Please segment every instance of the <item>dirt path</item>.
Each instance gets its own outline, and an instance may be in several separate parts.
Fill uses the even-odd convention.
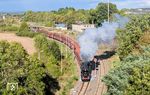
[[[16,42],[21,43],[21,44],[25,49],[28,53],[29,54],[31,55],[36,52],[36,50],[34,46],[34,42],[33,39],[26,37],[21,37],[17,36],[13,33],[0,33],[0,40],[5,40],[9,42]]]

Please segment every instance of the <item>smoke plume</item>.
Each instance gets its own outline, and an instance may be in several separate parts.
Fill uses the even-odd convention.
[[[114,17],[115,17],[115,21],[113,22],[109,22],[109,23],[105,21],[106,22],[102,23],[102,26],[97,28],[93,28],[85,30],[84,33],[79,36],[78,40],[80,47],[82,60],[86,61],[91,59],[96,53],[96,51],[97,51],[100,44],[100,43],[104,42],[102,43],[108,43],[112,41],[115,37],[116,33],[116,29],[119,28],[124,28],[125,24],[128,23],[129,19],[127,17],[123,17],[117,14],[115,14]]]

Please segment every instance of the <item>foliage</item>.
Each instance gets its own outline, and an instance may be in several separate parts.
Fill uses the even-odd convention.
[[[99,3],[95,10],[93,9],[92,8],[89,12],[90,16],[89,17],[89,22],[92,23],[96,24],[97,26],[101,26],[101,23],[108,19],[108,3]],[[110,9],[109,14],[111,18],[112,15],[113,14],[118,12],[117,8],[115,4],[109,3]]]
[[[54,27],[55,26],[53,22],[46,22],[45,25],[47,27]]]
[[[59,80],[60,83],[64,85],[61,85],[61,88],[58,95],[67,95],[69,94],[69,90],[72,88],[74,83],[77,79],[76,77],[75,79],[76,73],[76,68],[74,62],[74,57],[70,54],[73,54],[68,50],[66,53],[66,46],[62,45],[63,44],[58,44],[55,42],[47,39],[45,36],[41,35],[37,35],[34,39],[35,41],[35,45],[38,50],[38,52],[39,58],[42,63],[44,63],[44,65],[46,68],[47,74],[50,75],[51,75]],[[59,46],[60,45],[62,46]]]
[[[24,14],[24,21],[37,22],[45,22],[49,21],[47,22],[58,23],[63,23],[67,24],[67,26],[71,28],[71,24],[77,23],[77,22],[97,24],[95,25],[100,26],[103,21],[106,20],[107,20],[108,4],[106,3],[99,3],[97,7],[95,8],[97,9],[86,10],[82,9],[76,10],[75,9],[71,7],[61,8],[57,11],[45,12],[37,12],[29,11]],[[116,5],[112,4],[111,2],[110,4],[110,16],[112,16],[112,14],[118,12]],[[46,25],[47,27],[47,24]]]
[[[22,36],[25,37],[23,36],[27,37],[31,37],[31,38],[35,36],[36,34],[37,36],[37,33],[26,31],[22,31],[20,32],[16,32],[17,37],[18,36]]]
[[[16,32],[17,37],[18,36],[22,36],[33,37],[38,34],[29,30],[29,27],[26,22],[22,22],[20,27],[18,31],[19,32]]]
[[[0,26],[0,30],[3,31],[18,31],[19,28],[17,26],[13,26],[12,25],[8,26]]]
[[[150,91],[150,86],[148,81],[150,80],[150,73],[149,75],[150,67],[150,46],[143,49],[143,53],[140,55],[131,55],[127,57],[124,61],[119,62],[120,65],[116,67],[107,74],[103,79],[103,80],[108,87],[108,91],[107,91],[106,95],[143,95],[148,95]]]
[[[10,24],[8,24],[2,20],[1,22],[0,20],[0,29],[2,32],[5,31],[18,31],[19,27],[18,27],[14,25],[9,23]]]
[[[44,62],[47,69],[49,73],[55,77],[61,76],[60,75],[60,69],[59,62],[61,59],[61,53],[58,45],[54,42],[49,41],[47,38],[41,35],[37,35],[34,40],[35,40],[35,45],[38,50],[39,54],[40,52],[40,56],[41,58],[39,59],[43,59],[40,61]]]
[[[18,26],[18,21],[14,16],[14,18],[10,16],[6,16],[6,18],[4,19],[0,19],[0,28],[1,32],[6,32],[4,31],[9,32],[14,31],[18,31],[19,27]]]
[[[67,7],[65,8],[61,8],[57,11],[45,12],[39,12],[27,11],[24,15],[23,21],[24,19],[24,21],[37,22],[42,22],[46,23],[46,27],[47,25],[49,26],[53,26],[53,23],[64,23],[68,25],[69,26],[74,23],[76,22],[74,21],[83,21],[83,22],[85,21],[87,16],[86,17],[87,12],[86,14],[85,10],[75,10],[75,9],[71,7]]]
[[[59,88],[58,83],[56,80],[49,75],[47,73],[45,68],[42,63],[39,62],[36,58],[30,57],[20,44],[16,43],[9,43],[5,41],[0,41],[0,75],[1,73],[0,82],[0,93],[3,95],[46,95],[44,94],[48,92],[52,95],[53,93],[52,91],[57,89]],[[18,89],[14,91],[13,91],[6,89],[6,87],[8,83],[18,83]],[[50,88],[50,86],[53,82],[55,82],[56,88]],[[44,80],[48,79],[48,81],[46,81]],[[52,82],[52,83],[48,83],[48,82]],[[46,88],[49,87],[49,89]]]
[[[61,59],[61,54],[58,44],[56,42],[50,41],[45,37],[41,35],[37,35],[35,38],[35,45],[38,49],[43,51],[46,55],[50,56],[53,55],[56,59],[56,60],[60,61]]]
[[[20,28],[19,27],[19,32],[22,31],[29,31],[29,27],[26,22],[22,22]]]
[[[146,15],[147,16],[143,15],[141,16],[134,16],[132,17],[130,22],[126,25],[126,28],[121,30],[119,29],[117,32],[117,38],[119,45],[117,52],[121,60],[123,60],[124,57],[128,56],[128,54],[130,54],[133,50],[135,48],[139,48],[140,42],[139,44],[139,39],[142,37],[143,33],[149,30],[150,28],[150,19],[149,21],[150,16]]]
[[[145,33],[140,37],[139,42],[139,44],[140,42],[142,46],[145,46],[150,44],[150,32],[148,30],[147,32],[143,32]]]
[[[20,44],[16,43],[9,43],[4,41],[0,41],[0,75],[1,73],[0,82],[0,94],[5,95],[43,95],[46,93],[51,93],[51,95],[53,95],[53,92],[55,92],[55,90],[59,89],[58,83],[57,80],[56,80],[49,75],[48,76],[45,68],[42,63],[41,63],[35,58],[28,55],[27,53]],[[8,90],[6,86],[7,86],[8,83],[18,83],[18,89],[14,91]],[[54,82],[54,83],[56,87],[50,87],[49,82]],[[49,79],[49,81],[47,81],[45,80]],[[48,87],[49,89],[46,88]]]

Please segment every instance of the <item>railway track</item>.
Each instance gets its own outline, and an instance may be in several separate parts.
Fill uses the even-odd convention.
[[[77,88],[76,93],[70,95],[103,95],[106,91],[107,90],[105,85],[101,80],[101,79],[107,72],[107,66],[105,65],[107,65],[104,60],[100,60],[100,64],[101,63],[98,68],[100,70],[97,70],[96,77],[96,78],[87,83],[88,82],[79,82],[79,84]],[[94,75],[95,74],[91,75],[94,76]]]
[[[105,69],[106,64],[104,64],[103,60],[100,61],[101,65],[100,72],[100,76],[98,80],[100,80],[98,82],[98,86],[96,91],[95,94],[96,95],[103,95],[105,93],[104,90],[105,87],[103,86],[105,86],[103,82],[102,83],[101,78],[105,75],[106,71],[106,67]]]
[[[99,65],[98,70],[99,68],[98,72],[97,70],[96,79],[91,82],[91,86],[89,86],[89,92],[88,92],[84,95],[103,95],[104,94],[106,90],[105,91],[105,86],[103,82],[102,83],[101,78],[105,75],[106,71],[106,63],[105,65],[102,59],[101,62],[100,60],[101,65]]]
[[[99,75],[97,76],[99,76],[97,80],[98,80],[97,85],[96,91],[95,91],[94,95],[98,95],[98,93],[101,83],[101,79],[102,71],[100,67],[99,68]],[[102,64],[101,65],[102,67]],[[103,88],[102,87],[102,89],[103,89]]]
[[[87,89],[88,87],[90,82],[82,82],[81,88],[80,89],[77,95],[85,95],[86,91],[87,93]]]

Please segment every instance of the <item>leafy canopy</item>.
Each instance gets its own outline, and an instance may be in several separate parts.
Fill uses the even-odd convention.
[[[150,76],[150,46],[148,47],[143,48],[144,50],[143,54],[139,55],[132,55],[128,56],[125,60],[118,63],[116,63],[120,65],[116,67],[107,74],[103,79],[103,80],[108,87],[108,91],[107,91],[106,95],[149,95],[150,89],[150,82],[149,84]]]
[[[5,41],[0,41],[0,80],[0,94],[3,95],[45,95],[47,92],[53,94],[53,92],[57,90],[59,88],[57,80],[56,80],[50,76],[52,75],[47,74],[46,70],[43,64],[37,59],[28,55],[27,53],[21,45],[22,44],[14,43],[9,43]],[[8,83],[17,83],[18,85],[18,89],[14,91],[12,91],[9,89],[7,89]],[[51,87],[52,83],[55,84],[55,87]],[[47,80],[49,81],[46,81]]]

